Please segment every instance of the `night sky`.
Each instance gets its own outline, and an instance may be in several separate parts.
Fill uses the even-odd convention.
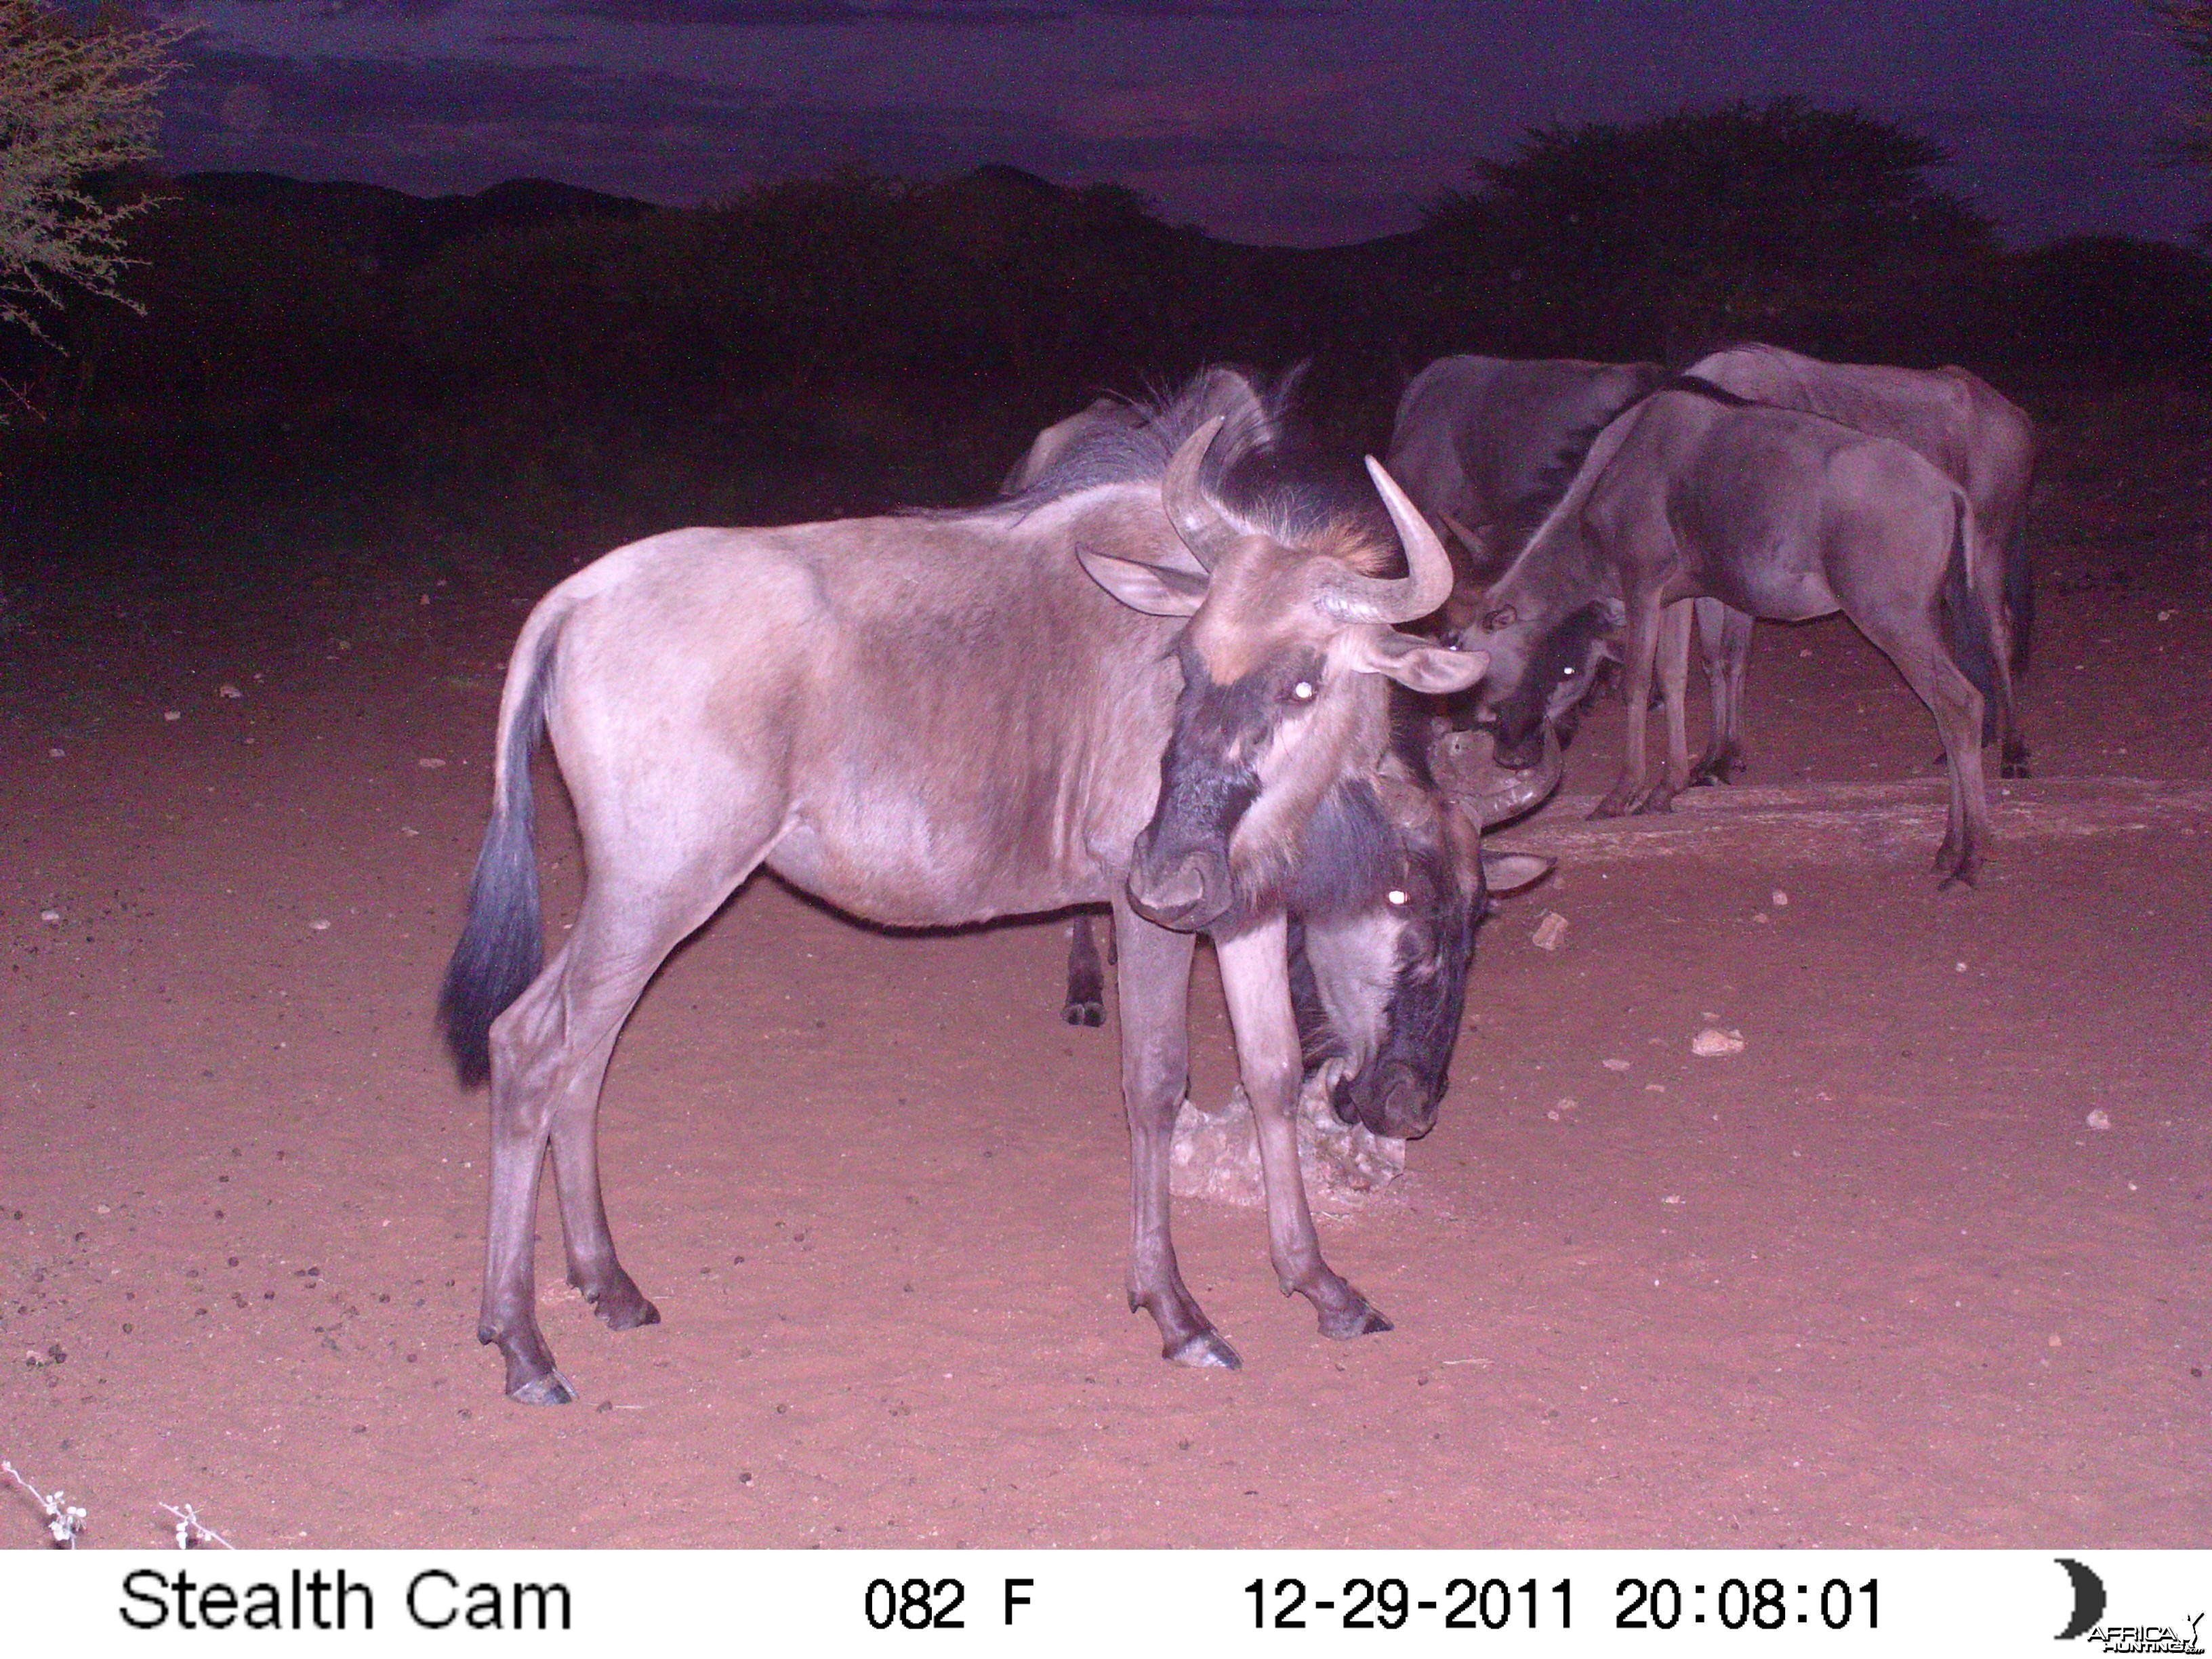
[[[1996,218],[2015,245],[2090,231],[2182,239],[2212,211],[2202,175],[2160,163],[2157,145],[2185,99],[2182,60],[2136,0],[1759,0],[1356,3],[1350,0],[156,0],[155,15],[201,26],[168,104],[163,156],[175,171],[246,168],[386,184],[422,195],[471,191],[509,177],[539,176],[674,204],[711,200],[757,181],[820,173],[842,165],[921,180],[1006,162],[1067,184],[1117,181],[1151,197],[1165,216],[1237,240],[1316,245],[1411,228],[1421,202],[1465,179],[1470,159],[1505,155],[1528,125],[1615,119],[1793,94],[1825,106],[1855,106],[1937,141],[1954,158],[1936,179]]]

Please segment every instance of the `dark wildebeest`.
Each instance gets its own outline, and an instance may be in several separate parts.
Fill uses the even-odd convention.
[[[1519,772],[1491,765],[1486,747],[1473,762],[1457,762],[1441,781],[1431,771],[1429,705],[1401,687],[1392,688],[1392,739],[1371,784],[1401,843],[1407,884],[1386,893],[1384,908],[1365,914],[1291,920],[1290,943],[1293,1005],[1309,1067],[1335,1062],[1330,1099],[1338,1118],[1387,1134],[1390,1125],[1428,1121],[1449,1085],[1449,1063],[1458,1031],[1473,928],[1485,912],[1488,894],[1516,891],[1549,871],[1549,860],[1485,854],[1454,811],[1485,828],[1530,810],[1555,786],[1560,772],[1556,751],[1539,768]],[[1035,484],[1071,446],[1106,433],[1134,431],[1150,417],[1143,406],[1103,396],[1079,412],[1044,428],[1001,485],[1001,495],[1016,495]],[[1103,1023],[1104,969],[1092,915],[1073,919],[1064,1019],[1093,1028]],[[1289,387],[1279,385],[1270,403],[1279,410]]]
[[[1479,592],[1495,580],[1571,482],[1577,465],[1599,430],[1665,377],[1657,364],[1609,364],[1568,359],[1513,360],[1455,355],[1432,362],[1410,381],[1398,405],[1384,465],[1417,505],[1456,543],[1455,592],[1442,612],[1447,631],[1462,629],[1475,617]]]
[[[1691,367],[1688,374],[1754,401],[1814,414],[1863,432],[1904,442],[1961,487],[1972,504],[1978,539],[1972,561],[1978,594],[1996,631],[1999,671],[2008,682],[2008,694],[1993,711],[2004,718],[2000,762],[2002,776],[2027,776],[2027,748],[2019,732],[2008,681],[2027,664],[2033,623],[2033,588],[2024,532],[2027,501],[2036,469],[2037,436],[2033,419],[1971,371],[1954,366],[1923,371],[1869,365],[1830,363],[1765,344],[1747,343],[1711,354]],[[1709,600],[1698,605],[1698,623],[1705,638],[1709,665],[1725,678],[1713,683],[1714,726],[1709,750],[1686,780],[1726,779],[1741,758],[1741,717],[1751,621]],[[1685,765],[1687,742],[1678,732],[1688,617],[1678,610],[1670,613],[1661,649],[1661,677],[1670,711],[1670,753],[1678,769]]]
[[[1391,744],[1376,771],[1367,775],[1398,842],[1405,883],[1385,892],[1383,907],[1370,911],[1292,921],[1289,939],[1294,1006],[1309,1069],[1337,1061],[1329,1094],[1337,1117],[1382,1134],[1403,1134],[1405,1124],[1426,1124],[1449,1085],[1449,1065],[1457,1035],[1474,927],[1486,913],[1490,896],[1516,892],[1549,872],[1551,860],[1484,851],[1478,830],[1532,811],[1557,787],[1562,765],[1555,745],[1533,769],[1504,769],[1490,762],[1486,736],[1478,755],[1431,769],[1431,714],[1426,701],[1394,687]],[[1073,919],[1065,1019],[1095,1026],[1103,1021],[1103,968],[1091,915]]]
[[[574,1399],[535,1318],[532,1224],[541,1164],[551,1150],[571,1282],[616,1329],[659,1318],[617,1259],[599,1191],[594,1119],[615,1037],[659,962],[760,865],[854,916],[896,926],[947,926],[1103,902],[1113,906],[1133,1176],[1131,1302],[1154,1315],[1169,1358],[1200,1366],[1237,1363],[1180,1278],[1169,1228],[1169,1146],[1186,1081],[1191,929],[1212,931],[1265,1175],[1271,1257],[1281,1285],[1310,1299],[1324,1334],[1347,1339],[1389,1323],[1323,1261],[1300,1176],[1292,1113],[1304,1073],[1288,981],[1286,919],[1370,912],[1406,879],[1401,847],[1370,784],[1389,739],[1388,682],[1440,694],[1472,684],[1485,659],[1395,630],[1442,603],[1451,569],[1433,533],[1377,465],[1370,468],[1405,547],[1409,574],[1382,574],[1397,550],[1266,467],[1270,422],[1242,378],[1208,374],[1139,428],[1076,445],[1024,494],[975,511],[759,530],[681,530],[621,548],[562,582],[532,612],[512,654],[495,742],[493,811],[440,1010],[463,1079],[492,1084],[491,1196],[479,1339],[501,1348],[510,1397],[548,1404]],[[548,736],[575,805],[587,880],[568,942],[543,969],[528,761]]]
[[[1669,383],[1614,421],[1598,439],[1569,490],[1507,572],[1484,596],[1484,612],[1464,641],[1492,655],[1483,693],[1505,764],[1535,757],[1535,738],[1561,697],[1576,696],[1606,641],[1625,632],[1629,728],[1625,769],[1595,815],[1632,810],[1670,789],[1666,769],[1647,787],[1644,726],[1663,611],[1682,599],[1711,598],[1748,617],[1799,621],[1841,611],[1892,660],[1936,718],[1950,778],[1949,823],[1936,863],[1947,884],[1975,881],[1989,830],[1980,748],[1985,701],[2001,708],[2009,692],[1973,565],[1981,542],[1965,491],[1909,447],[1814,416],[1760,404],[1687,378]]]

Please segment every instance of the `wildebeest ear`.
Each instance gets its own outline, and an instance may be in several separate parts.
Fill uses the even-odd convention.
[[[1439,696],[1464,690],[1480,678],[1488,665],[1488,653],[1481,651],[1462,652],[1443,648],[1432,641],[1395,631],[1379,629],[1353,644],[1352,666],[1361,672],[1380,673],[1418,692]]]
[[[1534,855],[1485,853],[1481,860],[1486,887],[1492,894],[1510,894],[1523,890],[1548,874],[1555,866],[1556,860]]]
[[[1201,606],[1211,583],[1206,575],[1165,565],[1154,565],[1079,549],[1076,555],[1085,571],[1113,597],[1139,612],[1163,617],[1189,617]]]

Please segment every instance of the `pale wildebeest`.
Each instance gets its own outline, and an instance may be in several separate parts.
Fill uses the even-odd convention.
[[[1657,364],[1610,364],[1569,359],[1515,360],[1461,354],[1439,359],[1423,368],[1407,386],[1398,404],[1384,466],[1434,523],[1451,532],[1446,548],[1455,552],[1455,589],[1442,614],[1446,631],[1462,629],[1474,618],[1480,591],[1493,581],[1569,484],[1577,464],[1601,428],[1665,377]]]
[[[1996,629],[1999,673],[2008,682],[2008,694],[1993,711],[2003,720],[1999,764],[2003,776],[2027,776],[2027,749],[2019,732],[2009,678],[2025,669],[2031,644],[2034,586],[2023,532],[2038,451],[2033,418],[1967,369],[1951,365],[1929,372],[1874,365],[1830,363],[1763,343],[1747,343],[1711,354],[1691,367],[1687,374],[1755,401],[1814,414],[1871,434],[1893,439],[1915,450],[1966,492],[1979,538],[1972,561],[1978,596]],[[1710,747],[1688,781],[1726,777],[1741,757],[1741,720],[1750,622],[1711,601],[1699,604],[1697,623],[1706,641],[1708,663],[1726,678],[1713,682],[1714,725]],[[1661,649],[1661,678],[1670,712],[1670,752],[1678,769],[1683,765],[1687,743],[1674,726],[1682,705],[1680,680],[1686,664],[1686,616],[1672,611]]]
[[[1484,600],[1484,611],[1464,641],[1492,656],[1482,693],[1504,764],[1535,757],[1535,738],[1563,696],[1575,696],[1606,641],[1623,635],[1629,722],[1625,769],[1595,816],[1634,810],[1671,792],[1666,768],[1648,779],[1644,732],[1663,612],[1681,599],[1712,599],[1747,617],[1800,621],[1842,611],[1893,662],[1936,718],[1950,779],[1949,818],[1936,863],[1947,884],[1975,881],[1989,831],[1980,746],[1986,704],[2002,711],[2009,693],[1973,563],[1982,544],[1966,492],[1911,448],[1814,416],[1753,403],[1686,377],[1668,384],[1614,421],[1599,437],[1567,493]]]
[[[1372,911],[1406,878],[1400,845],[1370,783],[1389,739],[1388,682],[1443,694],[1473,684],[1485,659],[1395,631],[1442,603],[1451,570],[1434,533],[1377,465],[1370,468],[1406,550],[1407,575],[1382,574],[1397,550],[1263,470],[1268,422],[1241,378],[1210,374],[1138,428],[1073,446],[1030,490],[975,511],[756,530],[681,530],[620,548],[559,585],[531,614],[512,653],[495,743],[493,810],[440,1011],[463,1080],[492,1084],[491,1192],[479,1339],[501,1350],[509,1396],[539,1404],[574,1399],[536,1320],[532,1227],[540,1167],[551,1152],[570,1279],[611,1328],[653,1323],[659,1314],[617,1261],[601,1195],[594,1134],[598,1098],[617,1034],[658,964],[760,865],[855,917],[897,926],[946,926],[1102,902],[1112,904],[1133,1180],[1130,1302],[1154,1316],[1168,1358],[1200,1366],[1237,1362],[1181,1279],[1169,1228],[1169,1143],[1188,1076],[1185,1004],[1195,927],[1213,932],[1242,1075],[1259,1131],[1273,1267],[1335,1339],[1388,1328],[1388,1321],[1324,1261],[1301,1182],[1292,1115],[1303,1072],[1288,977],[1286,921]],[[567,943],[543,969],[528,760],[548,737],[577,811],[586,885]]]

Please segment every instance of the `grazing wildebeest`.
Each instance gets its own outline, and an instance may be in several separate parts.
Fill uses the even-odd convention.
[[[1496,725],[1501,763],[1533,757],[1535,737],[1561,698],[1577,696],[1605,641],[1625,631],[1629,724],[1626,766],[1596,816],[1645,807],[1672,793],[1666,768],[1648,785],[1644,729],[1663,611],[1682,599],[1713,599],[1748,617],[1799,621],[1841,611],[1892,660],[1936,718],[1951,781],[1949,823],[1936,863],[1947,884],[1975,881],[1989,830],[1980,748],[1985,700],[2002,708],[2008,692],[1973,566],[1980,542],[1966,493],[1911,447],[1818,416],[1756,404],[1686,376],[1650,395],[1601,433],[1571,486],[1505,574],[1485,595],[1483,614],[1464,640],[1492,656],[1482,698]]]
[[[1690,368],[1689,375],[1755,401],[1814,414],[1863,432],[1904,442],[1961,487],[1972,505],[1978,538],[1972,562],[1978,596],[1996,631],[1999,672],[2008,681],[2008,695],[1996,711],[2004,719],[2000,760],[2002,776],[2027,776],[2027,750],[2017,727],[2008,679],[2026,668],[2031,641],[2034,590],[2024,532],[2028,496],[2035,472],[2038,435],[2032,418],[1970,371],[1952,365],[1929,372],[1872,365],[1830,363],[1768,345],[1749,343],[1709,355]],[[1750,623],[1739,617],[1732,623],[1718,605],[1701,604],[1697,615],[1711,662],[1719,661],[1729,684],[1714,688],[1715,724],[1711,747],[1690,781],[1729,769],[1741,757],[1741,707]],[[1670,635],[1662,647],[1662,681],[1671,711],[1680,708],[1680,686],[1668,678],[1669,666],[1686,661],[1686,643]],[[1718,625],[1741,628],[1742,649],[1722,639]],[[1670,631],[1687,625],[1678,612],[1668,618]]]
[[[1401,848],[1402,884],[1386,891],[1383,906],[1363,912],[1290,918],[1289,960],[1294,1011],[1308,1073],[1331,1066],[1330,1102],[1336,1118],[1383,1135],[1402,1134],[1407,1123],[1425,1133],[1449,1085],[1448,1067],[1459,1031],[1475,929],[1491,907],[1491,895],[1519,891],[1551,871],[1552,860],[1483,851],[1480,830],[1534,809],[1559,781],[1562,759],[1554,745],[1532,769],[1498,768],[1486,749],[1470,757],[1431,760],[1431,716],[1425,702],[1394,686],[1395,746],[1370,778]]]
[[[975,511],[765,529],[675,531],[618,549],[562,583],[532,612],[512,653],[495,743],[493,810],[440,1011],[463,1080],[492,1084],[491,1194],[479,1339],[501,1350],[509,1396],[537,1404],[573,1400],[535,1318],[532,1224],[541,1164],[550,1147],[571,1281],[612,1328],[652,1323],[659,1314],[617,1261],[600,1193],[594,1130],[599,1092],[618,1030],[660,961],[759,866],[857,917],[900,926],[945,926],[1103,902],[1113,906],[1133,1194],[1130,1303],[1153,1314],[1169,1358],[1202,1366],[1238,1363],[1181,1279],[1169,1228],[1169,1142],[1187,1081],[1186,1001],[1194,928],[1213,932],[1243,1083],[1258,1124],[1273,1268],[1337,1339],[1387,1328],[1388,1322],[1325,1263],[1303,1190],[1291,1115],[1303,1073],[1286,966],[1287,914],[1322,919],[1371,910],[1407,878],[1401,849],[1371,784],[1389,738],[1388,681],[1438,694],[1470,685],[1484,660],[1395,630],[1442,603],[1451,570],[1436,537],[1378,466],[1370,468],[1406,550],[1408,575],[1381,574],[1397,550],[1267,466],[1274,429],[1243,378],[1214,372],[1137,428],[1073,445],[1030,489]],[[577,811],[586,884],[568,942],[543,969],[528,760],[549,737]]]
[[[1449,1084],[1448,1066],[1458,1029],[1473,933],[1492,892],[1510,893],[1541,878],[1550,861],[1480,854],[1480,839],[1450,819],[1451,808],[1484,829],[1533,808],[1558,782],[1560,764],[1554,750],[1539,768],[1516,772],[1490,764],[1486,749],[1474,763],[1455,766],[1441,793],[1430,765],[1431,703],[1401,687],[1392,688],[1392,738],[1377,772],[1369,778],[1399,839],[1409,884],[1389,891],[1380,908],[1306,923],[1294,915],[1289,936],[1293,1002],[1309,1069],[1335,1061],[1331,1101],[1340,1120],[1388,1133],[1388,1125],[1430,1121]],[[1001,484],[1001,495],[1018,495],[1035,483],[1070,446],[1101,433],[1134,431],[1150,417],[1142,405],[1103,396],[1079,412],[1044,428]],[[1073,919],[1063,1019],[1092,1028],[1103,1024],[1104,968],[1091,914]],[[1270,404],[1279,410],[1288,387],[1278,386]]]
[[[1411,380],[1400,401],[1384,466],[1432,521],[1449,529],[1462,550],[1455,556],[1455,590],[1442,615],[1447,630],[1462,629],[1474,619],[1480,590],[1492,582],[1571,482],[1576,465],[1599,430],[1665,377],[1657,364],[1609,364],[1569,359],[1513,360],[1454,355],[1432,362]]]
[[[1387,1125],[1429,1121],[1449,1083],[1448,1066],[1458,1029],[1473,928],[1486,912],[1490,895],[1516,892],[1549,872],[1550,860],[1482,851],[1477,830],[1530,811],[1557,786],[1562,765],[1556,747],[1533,769],[1498,768],[1485,746],[1474,759],[1431,770],[1431,705],[1397,687],[1392,701],[1393,738],[1379,769],[1367,777],[1398,840],[1407,884],[1389,890],[1380,908],[1306,923],[1293,915],[1289,943],[1296,1013],[1310,1070],[1331,1059],[1338,1062],[1331,1097],[1338,1117],[1381,1133],[1400,1133]],[[1073,1024],[1096,1025],[1103,1020],[1103,969],[1091,915],[1073,919],[1064,1018]]]

